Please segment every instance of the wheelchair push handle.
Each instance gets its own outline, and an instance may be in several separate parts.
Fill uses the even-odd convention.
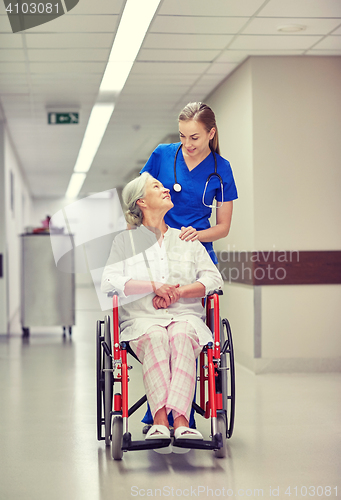
[[[210,330],[214,333],[214,339],[213,354],[216,359],[220,359],[220,320],[219,299],[219,295],[222,295],[224,293],[220,290],[216,290],[211,294],[207,296],[206,303],[206,316]],[[211,313],[212,309],[212,301],[213,303],[213,325],[212,322],[212,317]]]
[[[120,356],[119,334],[119,325],[118,304],[118,294],[115,290],[115,292],[111,292],[107,295],[112,297],[113,299],[113,354],[114,360],[119,360],[121,355]]]

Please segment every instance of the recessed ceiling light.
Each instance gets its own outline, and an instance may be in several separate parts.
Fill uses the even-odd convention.
[[[146,1],[136,0],[127,0],[110,54],[100,87],[100,93],[111,92],[115,92],[119,93],[123,88],[131,70],[152,20],[161,0],[150,0]]]
[[[85,180],[87,174],[85,173],[73,173],[70,180],[65,196],[66,198],[70,198],[72,199],[77,197],[80,190]]]
[[[151,22],[159,5],[160,0],[127,0],[109,57],[99,90],[100,97],[106,93],[119,94],[124,86],[142,44]],[[76,197],[81,188],[102,140],[114,108],[114,102],[102,102],[98,101],[93,107],[74,169],[67,191],[66,197]]]
[[[87,173],[91,166],[105,132],[114,109],[114,103],[96,103],[92,109],[77,159],[74,169],[74,172],[80,172]]]
[[[308,27],[304,25],[292,24],[287,24],[289,25],[284,25],[277,27],[277,31],[288,33],[291,33],[303,31]]]

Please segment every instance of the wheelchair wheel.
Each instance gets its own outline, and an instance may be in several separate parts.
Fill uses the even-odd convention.
[[[214,452],[216,458],[225,458],[227,455],[227,447],[226,440],[225,436],[227,435],[226,421],[223,414],[218,414],[217,417],[217,432],[222,434],[223,442],[223,447],[219,449]]]
[[[105,439],[105,443],[108,447],[110,445],[111,437],[111,416],[113,400],[113,381],[112,362],[112,358],[105,353],[103,353],[104,359],[104,369],[107,371],[104,371],[104,407]],[[112,352],[111,344],[110,325],[110,317],[105,315],[104,324],[104,340],[109,349],[111,355]]]
[[[100,440],[102,439],[102,425],[103,421],[102,410],[103,406],[102,405],[104,386],[104,376],[102,360],[101,351],[102,353],[101,341],[104,339],[101,336],[101,325],[103,322],[97,320],[96,337],[96,384],[97,406],[97,439]]]
[[[115,460],[121,460],[123,455],[122,447],[123,437],[123,421],[122,417],[117,416],[113,418],[112,427],[112,458]]]
[[[227,419],[226,430],[226,437],[231,438],[234,426],[235,406],[235,372],[234,355],[232,337],[230,325],[227,319],[223,319],[222,322],[223,328],[221,328],[221,363],[222,383],[223,405],[223,409],[226,410]]]

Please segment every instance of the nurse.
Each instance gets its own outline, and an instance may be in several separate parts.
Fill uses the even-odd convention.
[[[165,216],[165,221],[168,226],[182,230],[179,235],[182,240],[190,241],[199,240],[206,248],[213,262],[217,264],[218,260],[213,249],[213,242],[227,236],[230,229],[234,199],[238,197],[231,167],[229,162],[220,156],[220,152],[217,127],[214,113],[208,105],[198,102],[186,104],[186,107],[178,114],[180,142],[171,144],[160,144],[153,152],[141,172],[148,172],[162,183],[164,187],[169,189],[174,206]],[[217,201],[216,225],[211,228],[209,220],[212,212],[214,197]],[[148,407],[147,412],[142,421],[147,424],[152,424],[152,416]],[[195,427],[193,410],[190,417],[190,427]]]
[[[199,240],[206,248],[213,262],[217,264],[217,258],[213,249],[213,242],[228,235],[232,218],[233,202],[238,196],[230,163],[220,155],[217,126],[214,113],[208,105],[198,102],[187,104],[179,115],[179,133],[181,142],[172,144],[160,144],[153,152],[141,172],[148,172],[170,190],[174,207],[165,215],[165,221],[167,225],[181,230],[179,237],[184,240],[189,241]],[[217,202],[216,223],[212,228],[209,221],[212,211],[214,197]]]

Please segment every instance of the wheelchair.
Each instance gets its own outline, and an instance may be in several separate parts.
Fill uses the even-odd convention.
[[[147,396],[143,396],[129,408],[128,403],[128,372],[133,368],[127,364],[127,357],[128,353],[137,358],[135,354],[130,348],[128,342],[119,342],[118,294],[113,293],[113,334],[111,334],[111,319],[109,315],[104,316],[104,321],[98,319],[96,327],[96,378],[97,400],[97,439],[105,441],[106,446],[111,446],[111,455],[114,460],[121,460],[124,452],[135,450],[157,449],[169,446],[173,439],[158,439],[137,441],[133,440],[128,427],[129,417],[147,402]],[[211,440],[174,439],[172,445],[183,448],[213,450],[216,458],[225,458],[227,454],[227,448],[226,439],[231,438],[234,426],[235,406],[235,369],[232,336],[230,326],[227,319],[220,320],[219,309],[219,296],[223,293],[219,289],[203,299],[203,305],[206,310],[206,323],[213,335],[213,341],[207,344],[200,353],[197,372],[197,379],[199,386],[199,404],[193,401],[192,406],[196,413],[211,421]]]

